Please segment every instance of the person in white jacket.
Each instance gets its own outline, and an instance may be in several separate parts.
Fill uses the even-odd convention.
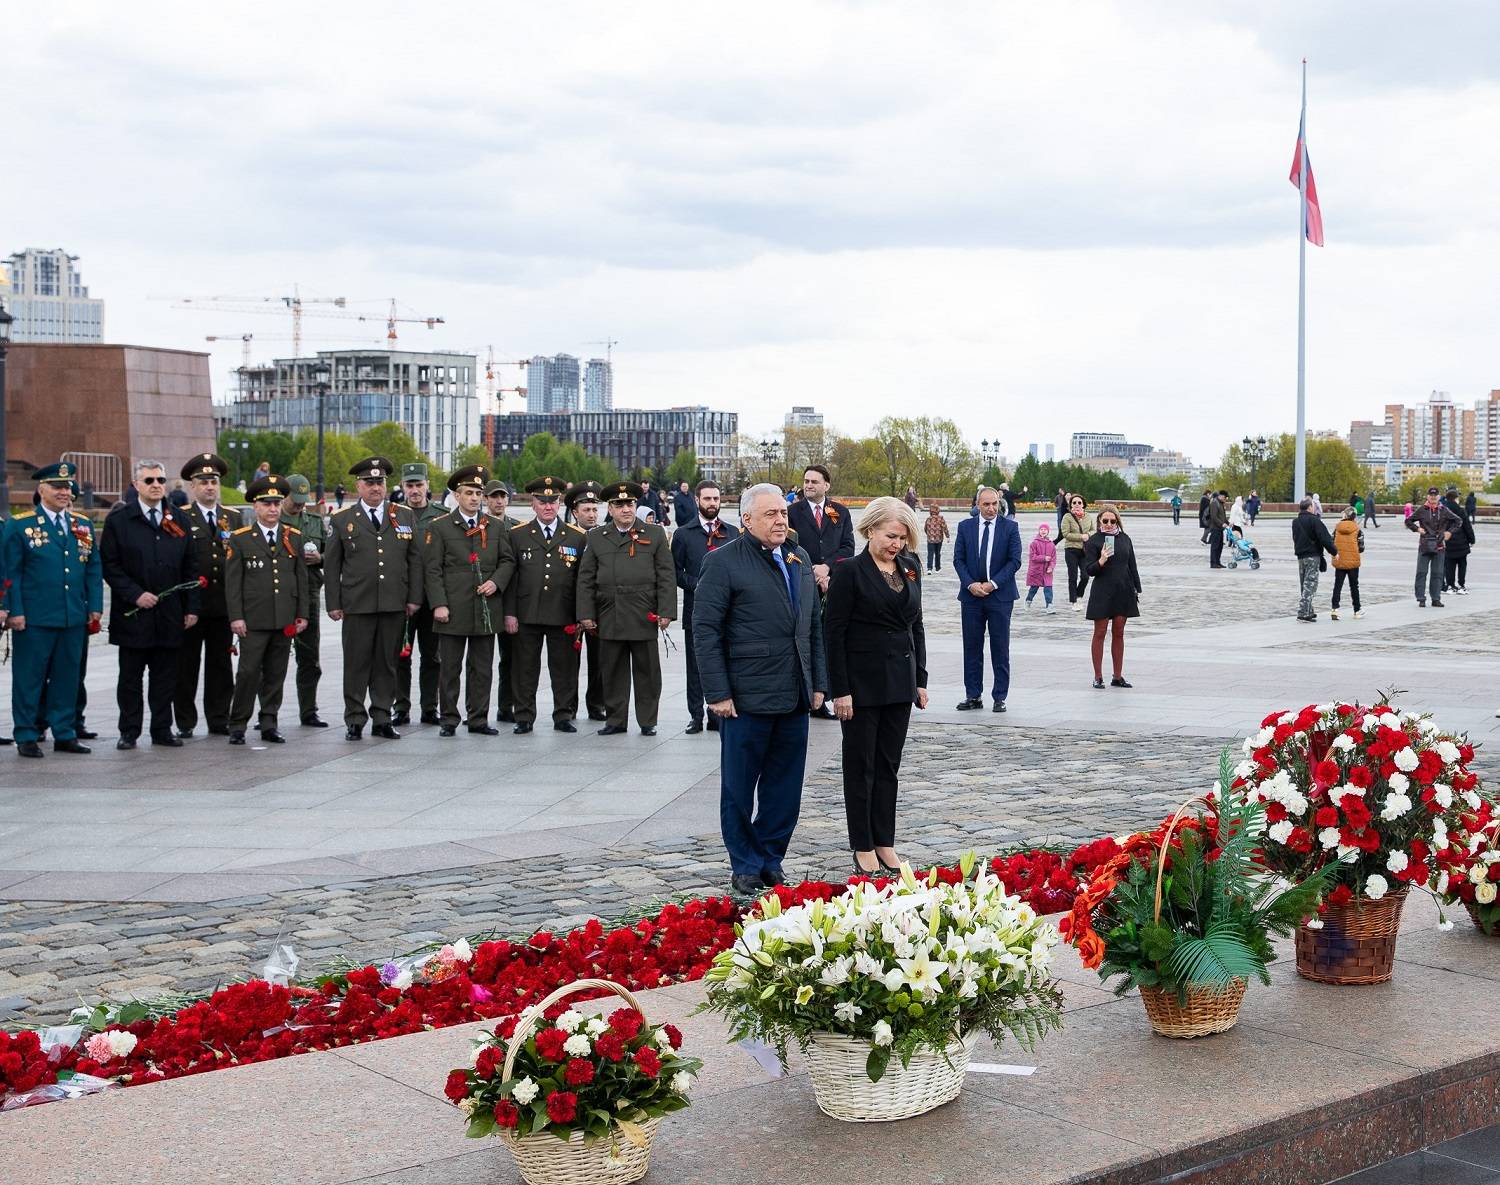
[[[1236,496],[1228,515],[1229,525],[1232,528],[1238,527],[1243,535],[1249,529],[1250,521],[1244,505],[1244,500],[1242,496]]]

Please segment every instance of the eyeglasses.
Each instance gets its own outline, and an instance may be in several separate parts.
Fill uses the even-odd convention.
[[[1108,525],[1119,525],[1118,520],[1114,519],[1101,518],[1099,522],[1101,526]]]
[[[166,481],[165,476],[144,476],[138,479],[147,484],[154,485],[164,485]]]

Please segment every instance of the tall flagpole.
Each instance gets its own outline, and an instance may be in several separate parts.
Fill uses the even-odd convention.
[[[1307,495],[1306,482],[1306,387],[1305,364],[1306,328],[1306,258],[1308,206],[1307,193],[1309,170],[1306,136],[1307,64],[1303,58],[1302,69],[1302,105],[1299,129],[1299,260],[1296,427],[1293,501],[1297,501]]]

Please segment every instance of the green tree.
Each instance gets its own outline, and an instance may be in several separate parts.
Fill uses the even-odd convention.
[[[666,484],[669,489],[675,490],[680,483],[686,481],[691,488],[701,479],[701,475],[695,450],[687,447],[678,450],[666,472]]]
[[[215,450],[230,463],[229,485],[249,478],[262,462],[268,463],[272,473],[281,474],[291,472],[297,451],[297,443],[290,434],[283,432],[250,432],[227,430],[219,434]]]
[[[459,447],[455,452],[453,460],[453,470],[473,465],[482,465],[493,474],[495,466],[494,460],[483,444],[470,444]]]
[[[1444,471],[1442,472],[1417,474],[1406,478],[1395,493],[1392,500],[1403,503],[1411,500],[1415,505],[1423,500],[1429,487],[1434,485],[1445,495],[1449,484],[1457,486],[1462,500],[1471,487],[1471,478],[1469,474],[1459,471]]]
[[[423,462],[431,465],[430,459],[418,449],[411,435],[394,422],[387,421],[377,424],[359,435],[358,439],[367,456],[382,456],[391,462],[398,472],[403,465],[415,462]]]
[[[370,454],[359,438],[344,433],[326,432],[324,444],[325,473],[324,488],[328,492],[341,483],[352,489],[352,479],[348,473],[350,467]],[[291,471],[303,474],[316,486],[317,480],[317,455],[316,434],[311,434],[298,451],[290,467]]]
[[[1485,487],[1486,493],[1500,494],[1500,473],[1493,477]]]
[[[1288,433],[1274,437],[1269,437],[1270,455],[1253,468],[1240,444],[1232,444],[1226,452],[1214,479],[1216,487],[1235,493],[1247,493],[1253,487],[1259,490],[1264,501],[1294,501],[1295,438]],[[1307,489],[1296,494],[1317,492],[1325,501],[1341,502],[1353,491],[1367,491],[1371,480],[1347,442],[1340,439],[1314,438],[1306,440]]]

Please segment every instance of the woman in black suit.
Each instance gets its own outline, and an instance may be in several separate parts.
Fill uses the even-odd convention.
[[[920,580],[921,565],[916,556],[919,534],[915,513],[899,498],[882,497],[870,502],[857,528],[868,544],[861,554],[833,567],[824,620],[831,696],[835,714],[841,720],[845,800],[854,872],[866,875],[897,871],[900,863],[894,847],[898,774],[912,706],[925,709],[928,700]]]
[[[1097,532],[1085,542],[1083,551],[1085,572],[1092,581],[1086,615],[1093,624],[1091,654],[1094,672],[1093,688],[1101,690],[1105,686],[1102,670],[1104,640],[1107,629],[1111,632],[1112,687],[1129,689],[1132,685],[1123,677],[1124,637],[1127,618],[1139,617],[1139,600],[1142,588],[1132,542],[1124,532],[1118,507],[1105,503],[1097,513]]]

